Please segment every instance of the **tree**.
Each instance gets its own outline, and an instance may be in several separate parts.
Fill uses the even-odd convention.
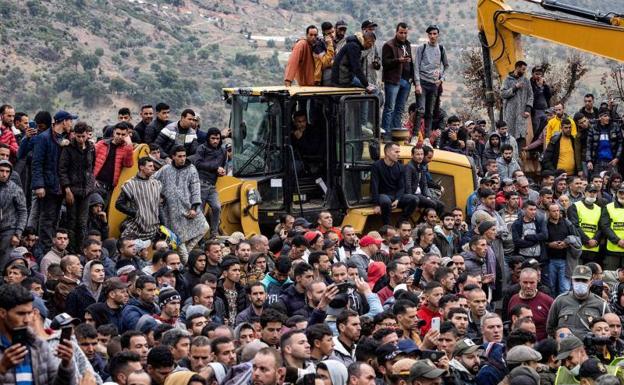
[[[588,68],[585,61],[581,55],[574,53],[566,58],[565,64],[558,60],[554,66],[547,59],[540,65],[544,70],[545,77],[551,89],[552,96],[551,105],[561,102],[565,104],[571,96],[577,87],[579,82],[588,72]]]
[[[604,90],[605,95],[610,99],[615,97],[620,99],[624,99],[624,67],[616,63],[612,63],[610,67],[610,71],[603,73],[600,83]]]

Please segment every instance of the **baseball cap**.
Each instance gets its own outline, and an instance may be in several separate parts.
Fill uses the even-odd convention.
[[[361,25],[361,29],[365,29],[371,27],[377,27],[378,25],[378,24],[370,20],[365,20]]]
[[[241,232],[240,232],[236,231],[238,232],[234,232],[227,238],[227,242],[232,245],[238,245],[240,242],[241,241],[245,239],[245,235]]]
[[[81,321],[78,319],[73,317],[66,313],[61,313],[54,317],[50,326],[52,329],[57,330],[63,327],[70,325],[76,325],[80,324]]]
[[[490,178],[488,177],[484,177],[480,179],[479,183],[480,185],[485,184],[492,184],[493,182],[494,181]]]
[[[392,375],[409,376],[410,368],[417,362],[415,359],[409,358],[403,358],[399,360],[392,366]]]
[[[609,115],[610,115],[610,112],[608,108],[601,108],[600,110],[599,108],[598,116]]]
[[[585,191],[588,192],[598,192],[598,190],[597,186],[593,184],[589,184],[586,189]]]
[[[607,369],[598,358],[592,357],[583,362],[580,366],[579,373],[579,378],[590,378],[596,380],[601,376],[607,373]]]
[[[157,278],[169,275],[171,275],[174,273],[173,269],[172,269],[167,266],[164,266],[159,269],[159,270],[152,274],[154,278]]]
[[[481,348],[480,346],[474,343],[471,339],[467,338],[461,340],[457,343],[453,353],[454,356],[460,356],[460,355],[473,353]]]
[[[451,264],[453,263],[452,258],[448,257],[445,257],[441,259],[441,266],[443,266],[447,267]]]
[[[409,377],[409,382],[411,383],[416,380],[422,378],[430,379],[434,379],[439,377],[446,372],[442,369],[438,369],[430,360],[419,360],[411,367]]]
[[[561,360],[565,359],[569,357],[572,351],[580,347],[584,346],[581,340],[573,335],[571,335],[561,339],[558,354],[556,357],[557,360]]]
[[[378,362],[383,365],[384,363],[389,361],[393,359],[398,356],[401,352],[397,346],[397,345],[391,343],[387,343],[378,347],[375,352]]]
[[[311,243],[317,240],[319,238],[317,237],[322,237],[322,233],[321,233],[318,231],[309,231],[304,234],[304,237],[308,243]]]
[[[32,253],[30,253],[26,247],[21,246],[12,250],[10,257],[11,259],[32,257]]]
[[[151,241],[149,240],[144,240],[139,239],[135,240],[135,249],[137,253],[138,253],[150,247],[151,245]]]
[[[588,266],[584,265],[577,265],[574,270],[573,272],[572,279],[581,279],[590,280],[592,276],[592,274],[591,270]]]
[[[470,125],[475,124],[475,122],[471,120],[467,120],[464,124],[465,127],[469,127]]]
[[[338,29],[342,29],[342,28],[346,29],[347,28],[347,24],[344,20],[340,20],[335,23],[335,28]]]
[[[527,268],[540,269],[541,265],[540,267],[540,262],[533,258],[526,260],[522,263],[521,268],[522,269]]]
[[[293,227],[301,226],[305,228],[309,228],[312,224],[304,218],[302,217],[298,217],[300,218],[296,218],[293,224]]]
[[[74,120],[78,119],[78,116],[63,110],[59,110],[54,116],[54,122],[61,122],[67,120]]]
[[[112,291],[115,290],[122,289],[126,289],[128,288],[128,284],[123,282],[118,278],[114,277],[109,279],[104,283],[103,290],[104,295],[106,295]]]
[[[534,361],[539,361],[542,359],[542,355],[537,351],[525,345],[520,345],[512,347],[507,353],[506,361],[511,364],[520,364],[525,362]]]
[[[513,180],[509,178],[503,178],[502,182],[502,186],[510,186],[514,184]]]
[[[415,352],[419,352],[420,350],[413,340],[409,339],[402,339],[398,341],[397,347],[401,354],[410,354]]]
[[[359,242],[359,244],[361,247],[365,247],[375,244],[378,246],[380,246],[382,242],[382,240],[380,239],[378,239],[368,235],[367,235],[363,237],[362,238]]]

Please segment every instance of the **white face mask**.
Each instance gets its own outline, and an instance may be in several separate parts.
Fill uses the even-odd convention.
[[[580,364],[577,365],[573,368],[570,370],[571,374],[572,374],[576,377],[578,377],[580,369]]]
[[[618,197],[617,199],[620,204],[624,205],[624,198],[620,198]]]
[[[573,282],[573,291],[577,296],[582,297],[586,296],[589,292],[589,285],[588,283],[580,282]]]
[[[596,199],[596,197],[585,197],[585,202],[589,204],[591,204],[595,203]]]

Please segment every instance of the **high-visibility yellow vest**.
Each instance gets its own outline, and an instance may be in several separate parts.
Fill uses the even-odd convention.
[[[619,208],[615,207],[615,203],[611,202],[606,206],[611,222],[610,227],[618,238],[624,239],[624,208]],[[607,250],[615,252],[624,252],[624,248],[623,248],[612,242],[609,239],[607,242]]]
[[[594,204],[592,209],[587,208],[582,201],[579,201],[574,204],[577,210],[580,228],[587,237],[591,239],[594,237],[598,229],[598,226],[601,214],[601,209],[598,205]],[[588,247],[584,245],[582,247],[582,251],[586,251],[599,252],[599,246],[593,247]]]

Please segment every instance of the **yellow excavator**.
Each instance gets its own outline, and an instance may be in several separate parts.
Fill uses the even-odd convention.
[[[603,13],[553,0],[525,0],[531,3],[540,5],[543,9],[560,13],[567,16],[552,14],[518,11],[513,9],[503,0],[478,0],[477,17],[479,36],[482,45],[485,70],[485,81],[488,105],[494,105],[491,71],[492,62],[501,79],[514,69],[515,62],[523,59],[521,36],[524,35],[552,42],[618,61],[624,61],[624,15],[611,12]]]

